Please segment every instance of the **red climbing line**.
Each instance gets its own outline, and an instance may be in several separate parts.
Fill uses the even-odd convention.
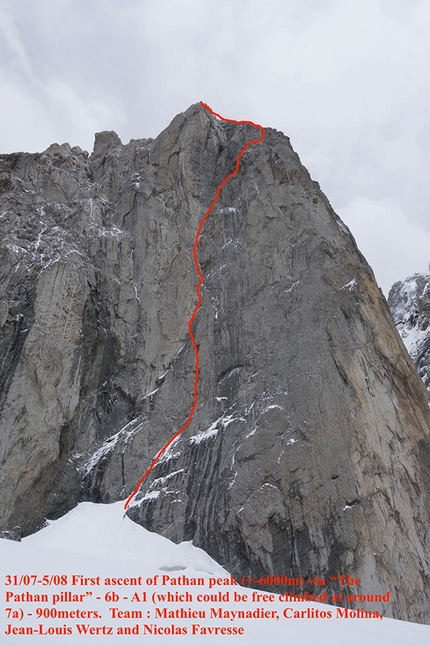
[[[144,473],[133,491],[126,501],[124,507],[125,510],[138,492],[143,482],[154,467],[161,456],[173,442],[189,425],[194,415],[197,406],[198,398],[199,357],[197,344],[192,331],[192,326],[202,301],[201,288],[204,278],[197,257],[197,251],[200,235],[204,224],[215,205],[219,197],[221,191],[228,181],[238,173],[240,160],[249,146],[263,141],[264,137],[264,127],[251,121],[238,121],[225,118],[215,112],[206,104],[200,101],[201,106],[213,115],[224,121],[237,124],[248,124],[260,129],[262,135],[257,139],[250,140],[246,143],[237,157],[234,171],[228,175],[218,187],[213,200],[199,224],[196,234],[193,250],[193,255],[196,271],[199,277],[199,281],[196,287],[197,300],[197,304],[188,322],[188,330],[194,349],[195,361],[194,395],[192,408],[186,421],[183,426],[179,429],[159,451],[148,468]]]

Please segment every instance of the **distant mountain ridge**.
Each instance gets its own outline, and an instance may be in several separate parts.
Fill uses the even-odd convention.
[[[430,623],[430,416],[425,389],[395,329],[390,310],[353,238],[282,133],[266,127],[264,142],[246,151],[238,174],[225,188],[202,233],[197,254],[204,275],[203,302],[193,327],[200,358],[199,400],[194,420],[153,469],[127,514],[136,522],[176,542],[193,541],[239,579],[270,575],[327,576],[327,594],[339,589],[329,576],[347,572],[360,578],[365,593],[391,593],[391,603],[374,608],[403,619]],[[194,356],[186,326],[195,305],[195,273],[192,256],[195,232],[220,183],[233,170],[238,152],[256,134],[254,127],[221,122],[197,104],[177,116],[156,139],[133,140],[124,146],[114,132],[97,133],[93,154],[55,143],[41,154],[18,153],[0,156],[0,487],[0,529],[30,534],[42,525],[45,517],[57,518],[81,501],[111,502],[127,498],[155,455],[185,421],[192,406]]]
[[[397,328],[416,366],[417,370],[427,389],[430,401],[430,272],[417,273],[403,281],[396,282],[389,291],[388,302]]]

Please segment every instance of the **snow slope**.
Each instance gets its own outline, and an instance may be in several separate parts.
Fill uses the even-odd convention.
[[[356,645],[366,642],[382,645],[410,644],[419,645],[430,642],[430,627],[387,619],[371,619],[335,618],[335,607],[314,603],[281,603],[277,595],[272,602],[233,602],[233,593],[251,594],[252,590],[223,583],[231,580],[230,575],[204,552],[188,543],[177,545],[162,537],[149,532],[123,516],[123,502],[108,505],[81,504],[66,515],[20,543],[0,539],[0,559],[3,584],[0,635],[1,643],[101,643],[175,643],[240,642],[246,645],[259,645],[267,641],[329,644],[346,643]],[[231,619],[209,618],[210,606],[231,611],[263,609],[277,612],[279,618]],[[333,612],[333,618],[315,618],[287,619],[282,616],[284,608],[292,605],[294,610],[303,610],[309,607]],[[235,636],[192,634],[192,624],[204,627],[244,627],[244,634]],[[186,610],[206,611],[206,618],[156,618],[156,609],[166,607],[168,611],[176,611],[180,605]],[[176,580],[182,576],[192,579],[203,579],[204,586],[183,586],[159,585],[163,575]],[[144,624],[163,630],[175,625],[177,630],[187,628],[187,635],[144,635]],[[112,627],[112,634],[84,635],[78,633],[77,624],[95,628],[104,625],[106,633]],[[229,602],[197,602],[197,594],[227,594]],[[163,601],[154,594],[191,594],[192,602]],[[79,610],[97,612],[101,618],[58,615],[59,611],[71,612]],[[142,584],[112,586],[104,583],[113,577]],[[12,629],[38,628],[34,635],[6,634]],[[142,611],[142,617],[128,618],[119,611]],[[115,632],[128,627],[134,629],[135,634],[122,635]],[[146,590],[146,602],[130,601],[135,593],[140,600]],[[49,634],[56,629],[70,630],[72,634]],[[32,577],[20,579],[21,575],[34,576],[41,582],[34,585]],[[27,594],[39,594],[39,599],[31,602]],[[215,579],[222,579],[223,585],[213,584]],[[157,585],[149,584],[157,574]],[[93,579],[93,583],[83,580],[82,576]],[[8,582],[23,584],[13,587]],[[7,592],[18,595],[6,597]],[[6,578],[17,575],[17,580]]]

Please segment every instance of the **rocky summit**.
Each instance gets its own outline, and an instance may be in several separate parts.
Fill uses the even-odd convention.
[[[200,360],[198,406],[190,425],[160,458],[126,512],[134,521],[177,542],[189,539],[204,549],[239,579],[259,580],[261,576],[325,577],[327,594],[339,592],[339,574],[359,578],[363,594],[390,594],[390,603],[374,602],[371,608],[401,619],[430,623],[430,415],[424,387],[397,332],[387,304],[353,238],[282,133],[266,127],[264,141],[246,150],[238,173],[225,187],[201,234],[197,254],[203,275],[202,304],[193,326]],[[196,304],[193,246],[198,225],[214,197],[217,187],[235,168],[236,157],[246,142],[261,135],[254,126],[222,122],[197,103],[180,115],[155,139],[132,140],[125,146],[113,131],[96,134],[93,154],[55,143],[41,154],[17,153],[0,157],[1,294],[0,450],[1,472],[0,527],[16,535],[34,532],[49,518],[59,517],[82,499],[105,503],[127,498],[154,457],[186,420],[193,402],[194,352],[186,326]]]

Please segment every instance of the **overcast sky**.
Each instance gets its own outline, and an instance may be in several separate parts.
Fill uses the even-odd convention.
[[[0,0],[0,152],[41,151],[53,142],[67,142],[92,151],[94,132],[113,128],[126,143],[132,138],[155,137],[177,114],[201,99],[227,118],[249,119],[283,131],[342,219],[348,224],[386,294],[392,283],[414,272],[427,270],[430,259],[430,225],[428,196],[430,160],[430,0]]]

